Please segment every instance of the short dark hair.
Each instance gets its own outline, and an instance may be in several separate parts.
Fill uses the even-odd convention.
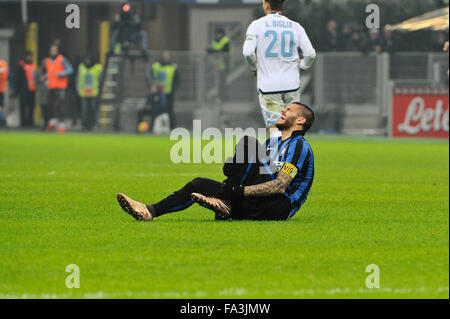
[[[303,103],[299,102],[294,102],[292,103],[302,107],[301,116],[303,116],[306,120],[305,124],[303,126],[305,132],[306,132],[310,129],[313,124],[315,120],[315,114],[313,110],[307,105]]]
[[[33,52],[29,50],[25,51],[25,56],[33,56]]]
[[[282,9],[284,5],[285,0],[264,0],[268,3],[269,3],[271,9],[274,10],[278,11],[282,10]]]

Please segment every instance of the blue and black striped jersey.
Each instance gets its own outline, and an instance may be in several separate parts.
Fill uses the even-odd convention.
[[[293,180],[283,195],[289,198],[291,205],[291,211],[289,217],[290,219],[297,212],[306,200],[312,185],[314,177],[314,156],[310,145],[304,137],[304,132],[300,131],[294,131],[288,139],[282,141],[281,137],[273,138],[266,141],[266,150],[272,161],[277,167],[277,172],[270,175],[274,180],[280,170],[292,176]]]

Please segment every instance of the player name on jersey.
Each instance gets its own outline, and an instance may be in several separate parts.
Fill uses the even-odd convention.
[[[273,20],[271,25],[269,21],[266,21],[265,23],[266,27],[284,28],[293,28],[293,23],[290,21],[277,20]]]

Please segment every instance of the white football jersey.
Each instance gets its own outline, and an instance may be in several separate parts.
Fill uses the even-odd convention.
[[[258,90],[260,93],[269,94],[293,91],[300,88],[300,69],[306,69],[311,66],[315,56],[315,51],[303,27],[298,23],[287,18],[281,14],[273,13],[252,22],[248,28],[243,53],[252,71],[257,71],[257,80]],[[301,65],[298,50],[300,48],[305,58]]]

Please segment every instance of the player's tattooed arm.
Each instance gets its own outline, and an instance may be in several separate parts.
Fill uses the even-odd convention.
[[[272,195],[283,194],[293,179],[291,176],[281,171],[280,171],[276,179],[271,181],[255,185],[249,186],[244,187],[244,196],[248,197],[255,196],[268,196]]]

